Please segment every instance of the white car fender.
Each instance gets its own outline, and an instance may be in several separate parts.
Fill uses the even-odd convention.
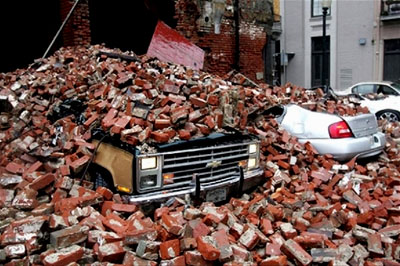
[[[400,97],[396,96],[389,96],[385,98],[378,100],[371,100],[367,99],[361,100],[361,106],[363,107],[367,107],[371,113],[375,114],[383,110],[389,110],[387,109],[394,110],[400,112]]]

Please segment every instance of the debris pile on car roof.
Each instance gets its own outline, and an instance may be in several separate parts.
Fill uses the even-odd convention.
[[[320,156],[310,144],[301,145],[270,117],[255,119],[256,115],[276,104],[296,103],[311,110],[348,115],[368,112],[351,98],[327,99],[321,90],[308,91],[289,84],[284,87],[273,87],[253,83],[240,74],[227,75],[226,79],[145,57],[137,57],[131,54],[121,55],[99,46],[61,49],[52,56],[31,67],[0,75],[1,130],[0,135],[0,263],[7,265],[27,264],[44,265],[71,265],[109,262],[126,265],[211,265],[216,262],[226,265],[306,265],[329,262],[333,265],[399,265],[400,255],[400,180],[398,168],[400,163],[396,140],[400,135],[397,124],[384,124],[383,128],[388,134],[388,145],[380,160],[362,166],[353,160],[341,165],[328,155]],[[262,139],[262,159],[265,170],[265,183],[254,192],[220,206],[206,201],[196,208],[184,199],[172,198],[154,212],[154,217],[147,217],[138,206],[126,204],[120,196],[103,187],[94,188],[91,182],[84,180],[80,184],[80,174],[90,160],[95,147],[90,142],[91,130],[98,126],[127,143],[136,145],[167,142],[179,139],[185,140],[224,130],[230,127],[259,135]]]

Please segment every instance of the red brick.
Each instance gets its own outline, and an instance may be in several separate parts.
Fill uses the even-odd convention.
[[[207,101],[205,101],[205,100],[192,95],[191,97],[190,95],[190,100],[191,102],[194,106],[202,108],[206,106],[207,105]]]
[[[122,264],[122,265],[127,266],[156,266],[158,265],[157,262],[144,259],[141,258],[136,256],[135,253],[131,252],[132,251],[127,251],[125,254]]]
[[[61,249],[54,253],[52,253],[44,257],[43,262],[44,266],[64,266],[69,264],[73,262],[77,262],[80,258],[81,259],[84,253],[84,249],[81,247],[77,245],[72,245],[72,246],[64,248]]]
[[[183,229],[183,227],[178,221],[176,218],[170,215],[164,213],[161,218],[162,222],[162,226],[170,233],[175,235],[179,235]]]
[[[197,248],[205,260],[212,261],[214,261],[218,259],[221,253],[219,249],[217,248],[216,243],[214,238],[210,236],[200,236],[196,238],[197,244]]]
[[[112,210],[115,211],[120,212],[133,213],[137,211],[138,209],[139,208],[135,205],[131,204],[127,204],[113,203],[111,207]]]
[[[11,162],[7,164],[6,169],[8,172],[16,174],[22,174],[24,167],[23,165],[15,163],[16,162]]]
[[[286,256],[273,256],[271,257],[270,257],[261,261],[259,265],[262,266],[282,266],[287,265],[287,260]]]
[[[153,131],[152,133],[151,131],[151,138],[153,138],[156,142],[160,143],[164,143],[169,141],[170,137],[169,134],[157,131]]]
[[[244,246],[250,250],[252,250],[258,243],[260,239],[259,235],[252,229],[250,228],[243,233],[239,239],[239,242],[244,245]]]
[[[123,246],[123,241],[118,241],[120,242],[115,242],[109,243],[99,246],[98,251],[98,257],[99,261],[104,262],[117,262],[123,259],[126,251],[125,250]]]
[[[233,252],[231,246],[230,248],[230,244],[227,232],[223,229],[221,229],[217,231],[213,233],[212,232],[212,236],[215,240],[217,246],[221,253],[220,252],[219,260],[222,261],[227,261],[231,259],[233,255]]]
[[[76,173],[80,172],[89,161],[91,158],[90,156],[86,155],[85,155],[80,158],[74,161],[70,164],[70,166],[74,172],[75,173]]]
[[[183,256],[179,256],[173,259],[165,261],[162,261],[167,265],[172,266],[176,266],[187,265],[186,263],[185,256],[181,255]]]
[[[310,265],[312,262],[312,258],[298,243],[291,239],[289,239],[283,244],[282,249],[285,254],[290,257],[295,259],[300,265]]]
[[[50,242],[52,246],[56,248],[60,248],[67,247],[74,244],[80,243],[86,240],[87,238],[87,234],[89,230],[89,228],[85,226],[75,225],[76,226],[68,227],[68,228],[57,231],[52,232],[50,235]]]
[[[25,173],[27,174],[30,173],[40,170],[40,169],[43,165],[43,163],[39,161],[36,161],[35,163],[31,165]]]
[[[156,129],[162,129],[167,128],[172,126],[171,121],[168,119],[156,119],[154,125]]]
[[[192,251],[187,251],[184,253],[186,265],[195,266],[212,265],[208,262],[204,259],[199,251],[195,250]]]
[[[180,139],[185,140],[189,140],[191,137],[191,133],[189,131],[185,130],[179,130],[178,132]]]
[[[70,174],[70,170],[68,166],[67,165],[64,165],[60,166],[60,171],[61,175],[65,176],[69,176]]]
[[[215,125],[215,124],[214,120],[212,116],[206,116],[204,121],[204,125],[205,123],[210,129],[214,129]]]
[[[175,239],[164,242],[163,241],[160,245],[160,255],[162,259],[166,260],[174,258],[180,255],[180,243],[178,239]]]
[[[266,254],[270,256],[277,256],[281,255],[281,253],[280,249],[281,245],[274,243],[267,243],[266,248]]]
[[[216,95],[209,95],[207,101],[208,103],[212,105],[217,106],[219,105],[219,97]]]
[[[102,219],[103,224],[118,234],[122,234],[126,231],[127,227],[127,222],[115,214],[111,213],[110,212],[107,216]]]
[[[44,175],[43,175],[33,181],[29,186],[31,189],[38,190],[43,188],[51,184],[55,179],[55,178],[54,174],[49,173]]]
[[[85,121],[84,126],[87,128],[89,128],[91,124],[99,118],[99,114],[98,113],[94,113],[89,117],[91,118],[89,118]]]
[[[113,192],[109,189],[104,187],[99,186],[98,188],[97,186],[96,193],[97,193],[101,195],[107,200],[111,200],[113,196]]]

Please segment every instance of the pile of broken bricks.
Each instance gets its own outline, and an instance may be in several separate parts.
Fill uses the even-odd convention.
[[[264,110],[277,104],[295,103],[311,110],[347,115],[354,115],[369,111],[350,98],[335,99],[326,97],[321,90],[307,91],[290,84],[283,87],[271,87],[265,84],[256,85],[239,74],[222,78],[144,56],[138,57],[127,53],[123,59],[111,55],[116,52],[99,46],[63,48],[50,57],[33,64],[28,68],[0,74],[1,129],[0,134],[0,265],[76,265],[83,264],[106,265],[110,263],[129,265],[301,265],[321,264],[338,265],[400,265],[400,189],[398,139],[400,135],[399,125],[395,123],[382,123],[382,130],[387,133],[388,143],[383,154],[374,161],[362,164],[352,160],[345,164],[338,163],[328,155],[319,155],[310,144],[302,145],[279,126],[273,117],[256,117]],[[95,147],[90,143],[91,129],[99,127],[125,142],[134,145],[146,152],[154,141],[162,143],[199,137],[230,127],[256,134],[262,139],[262,162],[266,181],[253,192],[219,205],[207,202],[195,207],[187,200],[172,198],[155,211],[153,215],[147,217],[139,206],[125,204],[120,195],[102,187],[94,188],[92,183],[86,180],[80,183],[81,172],[90,160]],[[68,99],[79,100],[84,103],[81,114],[76,114],[52,121],[52,117],[60,104]]]

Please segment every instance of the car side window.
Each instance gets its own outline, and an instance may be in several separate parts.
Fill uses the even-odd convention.
[[[379,85],[378,90],[377,88],[377,93],[381,93],[385,95],[398,95],[398,93],[391,88],[385,85]]]
[[[369,94],[370,93],[374,93],[375,91],[375,85],[371,84],[362,84],[364,85],[359,85],[353,88],[353,93],[357,93],[361,95]]]

